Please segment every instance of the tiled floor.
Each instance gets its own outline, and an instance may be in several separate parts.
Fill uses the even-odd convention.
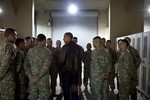
[[[92,96],[90,92],[90,87],[88,86],[88,91],[84,91],[84,85],[81,86],[81,89],[82,89],[82,97],[84,98],[83,100],[94,100],[92,99]],[[59,85],[59,78],[57,80],[58,83],[57,83],[57,87],[56,87],[56,94],[60,94],[60,90],[61,89]],[[58,96],[53,98],[53,100],[65,100],[63,99],[63,96],[59,95]],[[118,100],[116,99],[116,95],[113,95],[113,96],[109,97],[109,100]],[[117,88],[114,91],[115,94],[117,94],[118,92]],[[115,83],[116,83],[116,79],[115,79]],[[117,87],[117,86],[116,87]]]

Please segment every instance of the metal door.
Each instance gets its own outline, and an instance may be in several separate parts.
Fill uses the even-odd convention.
[[[135,50],[136,48],[138,52],[141,58],[142,58],[142,33],[139,33],[135,34]],[[142,80],[141,74],[142,72],[142,67],[140,66],[138,70],[137,74],[139,81],[139,86],[141,86],[141,84],[142,84],[140,80]]]
[[[131,35],[129,37],[131,38],[131,42],[130,45],[135,48],[136,48],[136,34]]]
[[[142,70],[141,74],[142,78],[141,83],[141,88],[144,92],[145,90],[146,95],[148,92],[149,89],[150,91],[150,84],[149,83],[150,79],[149,74],[150,76],[149,72],[150,74],[149,60],[150,56],[149,58],[150,53],[149,55],[150,51],[149,48],[150,50],[150,32],[146,32],[144,33],[143,34],[143,38],[142,47],[143,45],[142,50],[142,64],[141,62],[142,69],[140,70]]]

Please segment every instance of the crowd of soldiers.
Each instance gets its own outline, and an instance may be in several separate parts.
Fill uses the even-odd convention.
[[[118,80],[117,84],[119,91],[118,100],[129,100],[129,95],[131,98],[131,100],[137,100],[137,96],[136,87],[138,84],[137,71],[141,63],[141,59],[139,55],[137,50],[130,45],[131,40],[128,36],[124,39],[118,41],[118,50],[116,51],[111,48],[111,41],[97,36],[93,38],[93,44],[94,50],[91,49],[92,45],[88,42],[86,48],[87,48],[86,52],[80,45],[77,44],[78,40],[77,37],[73,37],[72,33],[68,32],[64,34],[64,42],[65,44],[62,48],[60,39],[56,41],[56,47],[52,46],[53,42],[51,38],[46,38],[45,34],[39,34],[36,39],[31,37],[21,38],[17,38],[17,31],[11,28],[7,28],[4,34],[4,40],[0,42],[0,100],[36,100],[40,98],[40,100],[52,100],[56,95],[57,76],[59,75],[61,91],[60,93],[64,95],[64,100],[79,100],[79,94],[82,93],[81,87],[82,81],[82,61],[84,65],[84,74],[83,82],[85,87],[85,91],[88,91],[88,83],[91,88],[91,95],[93,96],[93,100],[108,100],[108,93],[114,93],[115,86],[114,79],[116,76]]]

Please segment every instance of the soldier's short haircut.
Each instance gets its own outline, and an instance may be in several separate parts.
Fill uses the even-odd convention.
[[[87,43],[87,46],[92,46],[91,43]]]
[[[106,41],[106,39],[104,38],[102,38],[100,39]]]
[[[123,38],[129,42],[131,42],[131,38],[127,37]]]
[[[11,28],[7,28],[5,31],[4,36],[7,37],[10,35],[16,34],[15,33],[16,30]]]
[[[15,44],[17,46],[21,45],[20,44],[20,43],[24,43],[25,40],[22,38],[17,38]]]
[[[74,37],[72,38],[78,40],[78,38],[76,37]]]
[[[35,41],[37,39],[34,37],[31,38]]]
[[[41,41],[46,40],[46,36],[43,34],[39,34],[37,37],[37,41]]]
[[[123,39],[120,41],[126,43],[127,47],[129,45],[128,41],[125,39]]]
[[[66,32],[65,35],[69,36],[72,40],[73,38],[73,34],[70,32]]]
[[[111,43],[111,40],[107,40],[107,42]]]
[[[29,36],[28,36],[24,38],[26,39],[24,40],[29,40],[33,38]]]
[[[122,39],[120,39],[116,42],[120,43]]]
[[[47,40],[53,40],[51,38],[47,38]]]
[[[93,40],[98,39],[102,40],[101,39],[101,37],[97,36],[93,38]]]

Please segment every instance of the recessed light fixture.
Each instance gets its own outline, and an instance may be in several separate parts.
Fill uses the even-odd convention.
[[[78,9],[76,5],[72,4],[71,4],[68,9],[68,10],[71,14],[75,14],[76,13]]]

